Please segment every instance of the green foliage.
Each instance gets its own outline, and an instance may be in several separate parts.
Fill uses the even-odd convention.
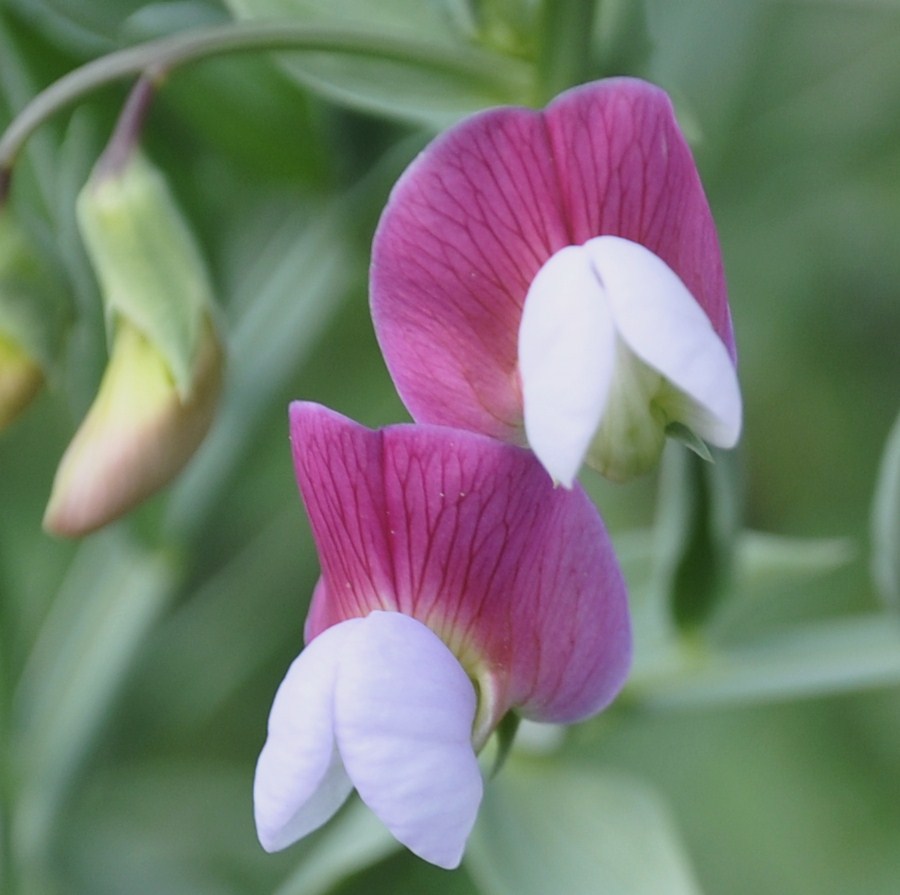
[[[650,787],[629,776],[609,771],[600,772],[563,764],[517,760],[513,760],[488,791],[466,857],[467,866],[484,895],[540,895],[555,891],[576,895],[590,895],[600,892],[616,895],[648,895],[664,892],[668,895],[699,895],[699,889],[676,836],[671,818]]]
[[[488,105],[526,101],[529,97],[529,71],[517,59],[474,45],[440,3],[422,3],[417,0],[393,0],[378,5],[378,15],[372,15],[371,4],[360,0],[339,0],[325,4],[309,0],[226,0],[237,17],[249,20],[281,19],[315,25],[330,25],[361,32],[375,39],[405,37],[433,54],[433,68],[393,61],[321,55],[282,56],[283,68],[300,82],[333,99],[363,109],[421,123],[436,129]],[[448,71],[440,60],[453,55],[472,66],[468,73]]]

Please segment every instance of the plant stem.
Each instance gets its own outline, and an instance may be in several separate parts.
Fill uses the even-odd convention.
[[[115,52],[87,63],[58,80],[36,96],[11,123],[0,140],[0,183],[9,173],[21,148],[33,131],[53,115],[100,86],[125,78],[143,74],[150,82],[158,83],[178,67],[210,57],[229,53],[271,50],[285,50],[339,53],[410,64],[427,70],[444,72],[502,94],[504,86],[511,88],[522,86],[497,56],[477,51],[411,41],[357,30],[280,23],[236,23],[199,29],[147,42]]]
[[[121,172],[131,157],[139,140],[149,107],[155,95],[155,85],[152,79],[143,75],[136,83],[129,95],[117,121],[114,131],[107,145],[95,166],[95,173],[98,177],[113,176]]]

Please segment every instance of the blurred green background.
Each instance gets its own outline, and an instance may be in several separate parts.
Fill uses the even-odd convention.
[[[890,0],[727,0],[564,2],[213,0],[3,0],[0,4],[0,125],[43,87],[81,63],[135,42],[238,17],[272,16],[391,35],[483,60],[498,76],[476,84],[414,65],[329,56],[243,55],[209,60],[172,75],[151,112],[144,143],[168,177],[208,256],[230,355],[225,397],[212,433],[180,480],[129,518],[77,544],[43,535],[41,518],[57,462],[94,393],[106,356],[99,297],[75,229],[73,203],[126,95],[127,83],[104,87],[40,129],[16,166],[13,207],[67,287],[66,340],[42,396],[0,440],[0,805],[0,890],[6,895],[180,895],[360,893],[766,893],[894,895],[900,888],[900,622],[870,577],[872,507],[881,457],[900,404],[900,8]],[[328,828],[278,856],[261,852],[252,826],[251,781],[274,689],[302,644],[302,623],[318,566],[290,466],[285,407],[292,398],[314,399],[372,426],[407,419],[380,358],[367,313],[367,264],[372,233],[393,181],[436,130],[466,112],[497,102],[543,102],[567,84],[615,73],[647,77],[670,91],[696,156],[719,229],[730,286],[746,411],[743,445],[709,474],[672,452],[660,475],[620,488],[583,475],[621,549],[638,619],[639,661],[633,683],[612,711],[570,731],[561,747],[526,743],[493,784],[462,870],[445,874],[394,848],[354,805]],[[744,659],[692,673],[690,658],[708,649]],[[678,604],[703,625],[679,631],[666,621]]]

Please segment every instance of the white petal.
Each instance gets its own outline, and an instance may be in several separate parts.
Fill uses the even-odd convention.
[[[704,312],[676,274],[657,256],[639,244],[615,236],[601,236],[587,242],[584,247],[591,257],[596,274],[605,288],[616,330],[627,345],[641,360],[660,373],[684,395],[679,405],[679,419],[702,438],[719,447],[733,447],[740,434],[742,412],[741,397],[735,368],[728,351]]]
[[[474,686],[453,654],[428,627],[401,613],[376,611],[365,618],[342,654],[335,692],[335,730],[343,762],[361,797],[402,844],[427,861],[447,869],[458,866],[482,797],[482,780],[470,737],[477,703]]]
[[[590,256],[583,247],[569,246],[554,254],[538,272],[526,296],[519,332],[519,365],[522,382],[526,436],[534,453],[555,480],[570,488],[605,409],[615,360],[615,333],[604,291],[593,269]]]
[[[334,690],[338,664],[350,637],[363,620],[354,618],[329,628],[311,642],[291,665],[275,696],[269,719],[268,737],[258,760],[254,784],[254,810],[258,836],[261,844],[269,852],[283,849],[325,823],[345,801],[353,787],[337,752],[334,731]]]

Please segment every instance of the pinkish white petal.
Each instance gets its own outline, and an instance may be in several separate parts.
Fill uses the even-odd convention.
[[[482,779],[471,740],[476,704],[475,689],[459,662],[439,638],[423,624],[398,612],[374,612],[361,623],[342,655],[335,692],[335,732],[344,764],[362,799],[400,842],[425,860],[447,869],[458,866],[482,797]]]
[[[379,609],[395,609],[421,621],[438,634],[477,680],[482,699],[475,739],[478,745],[511,706],[536,720],[573,721],[596,712],[610,701],[624,682],[630,660],[631,641],[625,587],[608,537],[596,509],[578,485],[570,491],[557,489],[531,453],[473,433],[439,427],[401,425],[374,432],[318,405],[294,403],[290,410],[297,476],[322,561],[324,589],[318,591],[312,637],[329,625]]]
[[[685,424],[702,438],[717,446],[731,447],[738,441],[741,425],[741,398],[736,372],[730,354],[703,311],[677,275],[658,257],[642,245],[617,237],[607,236],[590,240],[584,248],[591,258],[597,279],[602,282],[618,334],[639,359],[661,374],[681,393],[676,399],[677,421]]]
[[[569,489],[583,462],[606,405],[615,362],[615,331],[603,288],[583,247],[569,246],[554,254],[538,273],[531,285],[524,306],[519,334],[519,358],[524,408],[525,429],[530,446],[552,478]]]
[[[325,823],[344,802],[353,788],[338,754],[334,734],[334,692],[337,669],[345,647],[362,620],[355,619],[331,628],[309,645],[292,664],[277,692],[269,718],[268,737],[258,760],[254,784],[254,810],[258,837],[263,847],[270,852],[283,849]]]

